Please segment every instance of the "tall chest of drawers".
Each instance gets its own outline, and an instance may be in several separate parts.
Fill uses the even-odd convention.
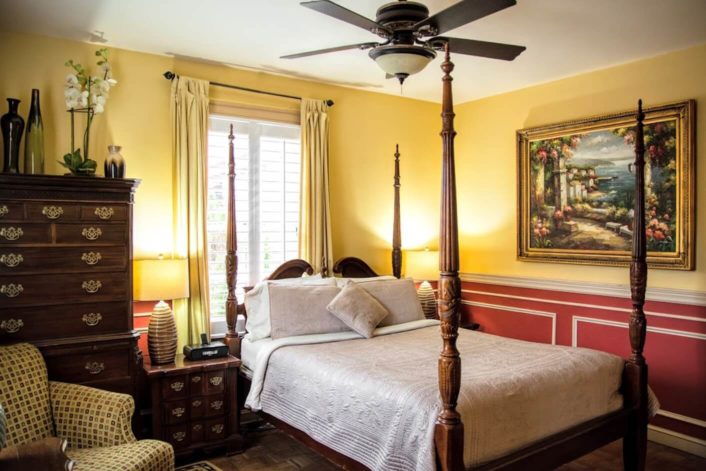
[[[50,379],[87,385],[137,396],[137,385],[142,358],[137,346],[138,333],[133,330],[132,315],[132,207],[134,192],[139,182],[135,180],[60,176],[0,175],[0,343],[27,341],[38,346],[45,357]]]

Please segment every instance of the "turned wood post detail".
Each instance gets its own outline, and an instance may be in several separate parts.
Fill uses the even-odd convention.
[[[400,179],[399,160],[400,156],[399,151],[399,145],[396,143],[396,150],[394,155],[395,159],[394,188],[394,210],[393,233],[392,265],[393,269],[393,274],[398,280],[401,276],[402,259],[401,242],[400,211]]]
[[[226,273],[227,289],[226,312],[227,331],[225,341],[228,346],[231,353],[236,353],[238,346],[238,334],[235,328],[238,309],[237,300],[235,292],[236,288],[238,262],[237,249],[236,215],[235,194],[235,176],[234,135],[233,125],[231,123],[229,137],[228,182],[227,232],[226,235]]]
[[[441,210],[440,253],[439,265],[440,269],[440,301],[439,312],[443,345],[438,362],[438,373],[442,410],[436,422],[435,435],[438,462],[442,471],[454,471],[463,469],[463,438],[464,432],[461,417],[456,408],[461,382],[461,361],[456,344],[460,319],[461,281],[458,274],[459,260],[455,173],[454,152],[454,138],[456,134],[453,125],[454,116],[451,84],[454,65],[450,60],[448,44],[445,49],[445,59],[441,66],[443,72],[442,131],[442,187]]]

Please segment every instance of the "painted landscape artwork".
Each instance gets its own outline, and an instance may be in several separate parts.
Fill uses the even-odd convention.
[[[629,113],[518,131],[520,171],[520,259],[574,263],[620,264],[629,260],[634,230],[634,175],[631,168],[635,158],[635,143],[634,116]],[[693,253],[693,245],[690,240],[693,229],[693,149],[691,137],[693,102],[662,107],[647,118],[644,126],[646,198],[646,219],[644,229],[653,266],[688,269]]]

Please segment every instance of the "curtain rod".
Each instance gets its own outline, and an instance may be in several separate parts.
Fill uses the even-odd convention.
[[[210,82],[210,86],[211,85],[227,88],[235,89],[245,91],[290,99],[302,100],[302,97],[295,96],[283,94],[249,88],[235,85],[221,83],[215,82]],[[171,71],[167,71],[162,75],[168,80],[172,80],[178,76]],[[325,101],[328,106],[334,106],[334,101],[329,99]]]

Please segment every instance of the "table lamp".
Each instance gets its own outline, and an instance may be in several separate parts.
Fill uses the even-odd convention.
[[[163,300],[171,300],[189,297],[189,285],[188,264],[186,259],[167,259],[162,258],[154,260],[138,260],[133,263],[133,287],[134,299],[138,301],[159,301],[155,306],[151,315],[148,330],[148,348],[151,364],[165,364],[174,362],[177,346],[177,334],[175,320],[169,305]]]
[[[427,280],[439,279],[439,270],[438,265],[439,255],[439,251],[430,251],[428,248],[423,250],[411,250],[406,252],[406,274],[421,282],[417,292],[425,317],[429,319],[437,319],[437,303],[431,285]]]

